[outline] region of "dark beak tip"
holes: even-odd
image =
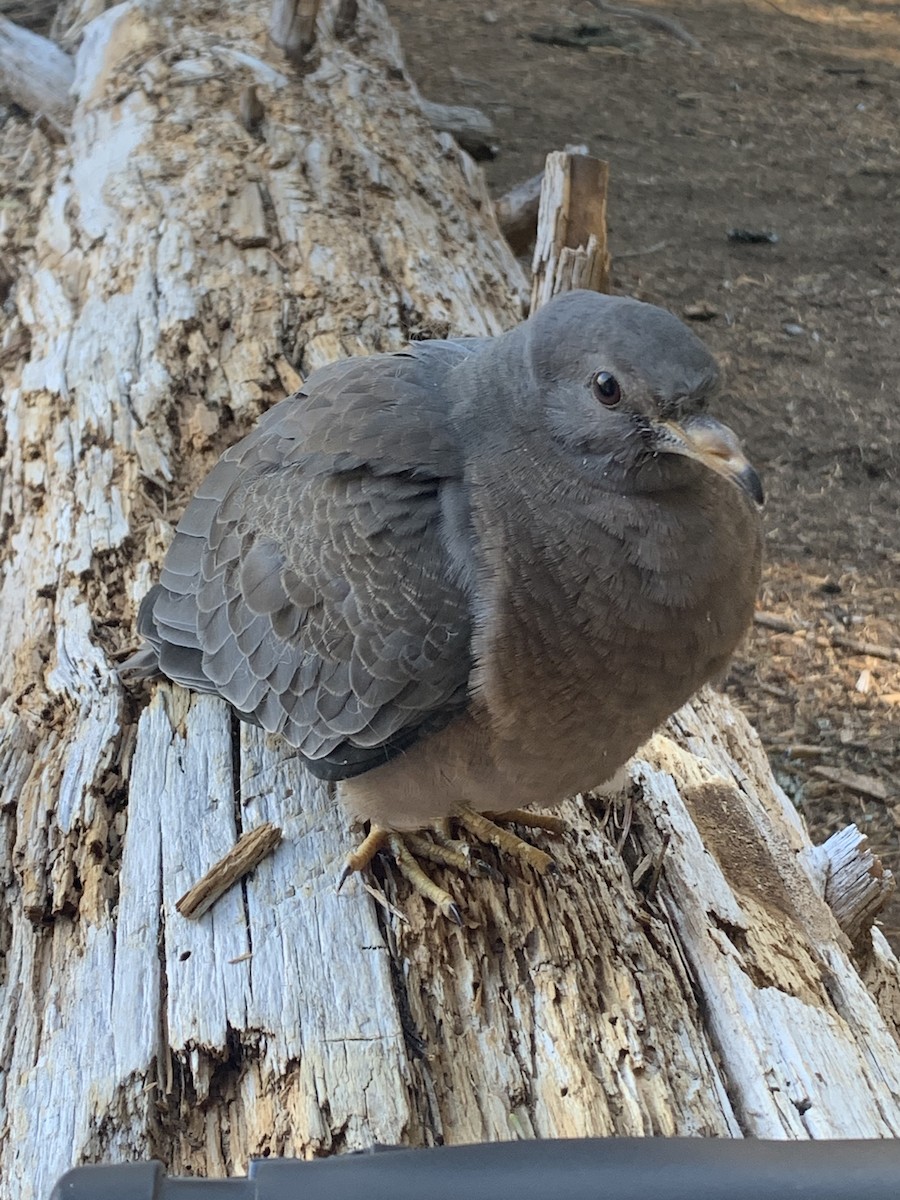
[[[763,507],[765,502],[765,495],[761,480],[755,469],[748,464],[738,475],[738,482],[743,489],[755,502],[759,507]]]

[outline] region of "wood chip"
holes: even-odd
[[[409,918],[398,908],[390,902],[382,890],[376,888],[363,878],[362,884],[365,891],[383,908],[403,924],[409,924]]]
[[[847,636],[837,632],[826,635],[816,635],[812,639],[817,646],[834,648],[839,647],[861,655],[886,659],[895,662],[900,662],[900,649],[876,643],[872,643]],[[806,632],[805,626],[770,613],[758,610],[754,615],[754,624],[777,632],[790,633]]]
[[[887,801],[889,794],[888,789],[884,783],[872,776],[864,775],[841,769],[823,766],[811,767],[811,773],[838,785],[880,801]]]
[[[787,753],[789,757],[804,759],[820,757],[830,752],[828,747],[799,743],[795,743],[788,746]]]
[[[687,305],[682,310],[682,315],[687,319],[697,321],[707,321],[712,320],[719,316],[719,310],[712,304],[704,299]]]
[[[244,834],[232,848],[186,893],[176,903],[176,910],[186,919],[196,919],[203,915],[231,886],[251,870],[282,841],[282,830],[271,823],[267,822]]]
[[[795,633],[800,631],[801,626],[796,623],[771,613],[758,611],[754,615],[754,623],[758,625],[778,632]]]
[[[258,182],[249,181],[232,201],[228,231],[235,245],[242,249],[247,249],[265,246],[269,239],[262,196]]]

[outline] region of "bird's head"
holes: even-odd
[[[764,499],[759,477],[744,455],[735,433],[703,411],[719,380],[716,364],[703,343],[670,312],[636,300],[575,290],[555,298],[521,326],[503,339],[528,380],[520,418],[544,430],[571,453],[593,458],[612,486],[638,491],[666,490],[697,470],[696,463],[732,481],[760,505]]]

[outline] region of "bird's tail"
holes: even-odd
[[[153,613],[154,605],[161,586],[157,584],[146,594],[141,603],[136,624],[138,634],[144,639],[141,647],[118,666],[118,672],[120,676],[131,678],[151,678],[161,674],[159,661],[160,639]]]

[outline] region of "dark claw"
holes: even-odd
[[[491,864],[480,858],[473,859],[474,864],[481,873],[496,883],[501,883],[505,880],[503,874]]]

